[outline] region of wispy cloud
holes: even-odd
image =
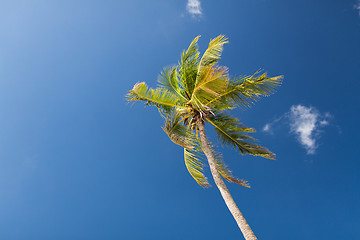
[[[186,8],[189,13],[194,17],[201,16],[202,14],[201,4],[199,0],[188,0],[187,3],[187,4]]]
[[[314,107],[308,107],[301,105],[293,105],[288,112],[284,114],[280,117],[271,122],[266,124],[262,130],[268,133],[273,134],[273,129],[274,125],[284,118],[289,125],[290,129],[290,133],[293,133],[296,137],[301,145],[305,148],[308,154],[314,154],[318,146],[317,141],[320,136],[320,128],[329,124],[329,119],[331,118],[331,114],[328,113],[322,114]]]
[[[285,115],[286,117],[286,114],[284,114],[284,115],[274,120],[273,121],[266,124],[265,125],[262,130],[265,132],[270,133],[268,134],[273,134],[273,129],[275,124],[282,120]]]
[[[358,11],[359,17],[360,15],[360,0],[356,0],[358,1],[354,4],[353,8],[354,6],[354,9]]]
[[[306,148],[308,154],[314,154],[317,146],[314,134],[315,130],[316,130],[319,116],[319,113],[311,107],[306,107],[301,105],[291,106],[290,113],[290,125],[291,131],[297,135],[298,139],[302,145]]]
[[[263,131],[267,132],[272,133],[271,125],[272,124],[268,123],[263,127]]]

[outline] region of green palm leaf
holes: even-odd
[[[255,132],[255,130],[251,128],[246,127],[240,124],[237,119],[223,113],[210,117],[206,120],[215,127],[215,130],[219,139],[223,145],[228,145],[233,147],[239,151],[243,154],[248,154],[256,156],[260,156],[265,158],[274,159],[275,155],[271,152],[265,148],[253,142],[257,140],[251,137],[246,134],[247,133]]]
[[[134,85],[133,89],[129,91],[127,97],[128,101],[142,101],[146,102],[146,105],[153,105],[166,112],[171,112],[175,108],[185,108],[181,100],[177,96],[165,89],[161,88],[151,89],[143,82]]]
[[[205,187],[206,187],[210,186],[203,172],[203,164],[200,159],[200,155],[201,153],[198,147],[195,147],[191,149],[184,148],[184,158],[186,167],[190,174],[200,186]]]
[[[201,110],[202,106],[205,105],[213,99],[221,95],[226,89],[228,80],[227,70],[228,69],[224,67],[206,66],[203,70],[198,77],[197,85],[195,87],[193,93],[191,97],[191,103],[199,110]]]
[[[179,83],[178,72],[177,67],[168,67],[166,68],[165,68],[158,78],[159,87],[163,88],[183,99],[185,101],[187,100],[185,95],[184,94],[182,89],[180,88]]]
[[[242,179],[239,179],[233,176],[232,173],[227,167],[223,161],[216,160],[216,166],[218,171],[224,179],[225,178],[227,181],[232,182],[238,184],[245,187],[250,188],[250,186],[248,182]]]
[[[213,145],[209,143],[209,147],[212,152],[212,156],[213,155],[215,159],[216,167],[221,176],[228,181],[231,182],[238,184],[245,187],[250,188],[250,186],[247,181],[240,179],[237,178],[233,176],[231,171],[228,169],[226,165],[223,161],[222,156],[219,152],[215,151]]]
[[[193,132],[189,131],[187,127],[179,123],[181,122],[180,115],[175,113],[166,119],[165,124],[166,125],[162,128],[167,135],[169,136],[170,140],[174,142],[174,143],[188,149],[194,148],[193,147],[195,139]]]
[[[179,74],[181,81],[180,80],[180,85],[185,91],[185,93],[189,101],[194,88],[196,80],[198,67],[199,63],[199,56],[198,45],[197,43],[200,36],[197,36],[191,43],[187,50],[183,52],[179,66]]]
[[[195,180],[198,184],[204,187],[209,186],[207,179],[203,172],[203,163],[201,162],[201,158],[203,154],[201,148],[199,147],[199,143],[194,133],[188,130],[188,128],[181,124],[180,114],[175,113],[167,118],[163,129],[174,143],[183,147],[184,147],[184,158],[186,167],[190,174]]]
[[[216,98],[207,103],[208,106],[219,101],[227,101],[229,105],[234,105],[245,107],[249,107],[256,101],[261,97],[270,95],[275,92],[276,88],[281,84],[283,77],[284,76],[268,77],[266,72],[256,77],[257,71],[254,75],[241,78],[236,78],[228,82],[226,90]]]
[[[228,39],[224,35],[220,35],[214,39],[211,40],[207,49],[203,55],[200,61],[198,72],[199,76],[204,66],[211,66],[217,63],[221,56],[223,49],[223,45],[227,43],[228,43]]]

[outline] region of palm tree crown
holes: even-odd
[[[247,108],[261,97],[270,95],[281,84],[282,76],[268,77],[266,73],[259,74],[258,72],[252,75],[230,79],[227,67],[217,65],[222,53],[224,44],[229,42],[223,34],[210,41],[209,46],[201,57],[198,48],[199,35],[193,40],[187,50],[182,53],[181,59],[178,65],[165,68],[158,79],[159,86],[155,89],[149,88],[144,82],[138,83],[129,92],[127,96],[128,101],[143,101],[148,105],[153,105],[157,107],[160,113],[165,119],[164,130],[172,141],[184,148],[184,154],[185,164],[189,172],[199,185],[205,187],[210,185],[204,175],[202,159],[203,152],[198,134],[200,124],[204,125],[206,121],[213,126],[218,138],[223,145],[229,145],[243,154],[249,154],[274,159],[275,155],[264,147],[258,145],[255,139],[248,135],[256,130],[246,127],[240,123],[238,119],[228,114],[228,111],[237,107]],[[235,178],[227,168],[218,152],[210,145],[211,150],[216,162],[217,171],[227,180],[249,188],[247,181]]]

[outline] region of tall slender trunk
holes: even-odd
[[[238,225],[246,240],[257,240],[257,239],[247,222],[234,201],[221,176],[216,168],[216,164],[215,159],[210,149],[205,132],[204,123],[198,123],[200,137],[202,148],[208,160],[210,168],[214,181],[218,188],[227,206],[234,218]]]

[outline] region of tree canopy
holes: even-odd
[[[210,186],[204,174],[202,161],[203,153],[198,134],[198,124],[207,122],[213,126],[218,138],[222,145],[228,145],[243,154],[249,154],[271,159],[275,159],[275,154],[258,144],[256,139],[248,135],[256,130],[245,126],[236,118],[228,114],[229,110],[239,107],[243,109],[247,109],[260,98],[272,94],[281,83],[283,76],[269,77],[264,73],[258,71],[251,75],[230,78],[228,68],[219,64],[224,44],[228,43],[228,39],[223,34],[211,40],[208,47],[201,57],[197,46],[200,35],[193,40],[187,50],[183,51],[180,61],[177,65],[164,68],[158,79],[158,87],[154,89],[150,88],[143,82],[137,83],[129,92],[127,96],[128,101],[142,101],[147,105],[155,105],[165,120],[163,129],[172,141],[184,148],[184,154],[185,164],[189,172],[199,185],[204,187]],[[222,160],[222,157],[211,144],[210,148],[216,160],[217,171],[227,180],[249,188],[247,181],[235,178]]]

